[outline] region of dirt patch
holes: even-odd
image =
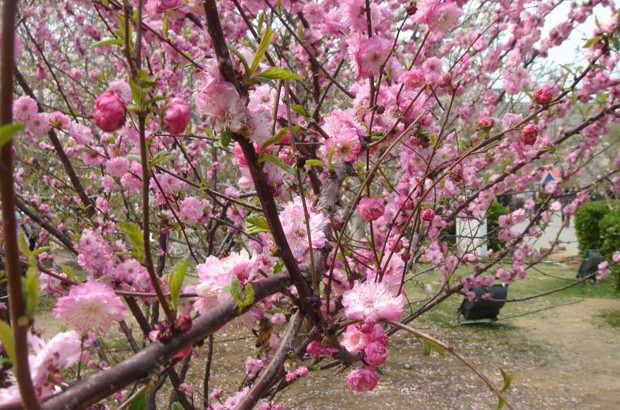
[[[603,311],[620,311],[620,300],[588,299],[575,303],[565,304],[534,314],[506,320],[491,327],[459,327],[451,329],[432,327],[424,330],[453,344],[497,383],[501,384],[500,367],[514,375],[513,387],[505,394],[515,409],[547,408],[606,409],[617,408],[620,388],[620,329],[606,326],[604,321],[597,313]],[[303,409],[402,409],[406,408],[427,409],[493,409],[498,404],[492,393],[458,361],[451,357],[423,356],[419,342],[405,334],[399,334],[392,339],[389,360],[382,368],[383,374],[376,390],[368,394],[350,394],[345,381],[347,370],[335,375],[333,371],[313,375],[301,381],[285,392],[283,398],[288,408]]]

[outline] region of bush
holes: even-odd
[[[579,244],[579,249],[582,255],[588,250],[593,249],[602,249],[603,241],[599,225],[600,222],[611,210],[618,209],[619,201],[594,201],[583,204],[575,213],[575,226],[576,234]]]
[[[601,251],[604,256],[610,263],[612,272],[615,276],[617,289],[620,290],[620,264],[612,263],[612,256],[614,252],[620,250],[620,211],[610,211],[599,221],[599,229],[601,236]]]
[[[497,235],[499,228],[498,220],[500,216],[509,214],[509,209],[498,202],[494,200],[490,206],[487,213],[487,229],[488,247],[495,252],[503,248],[503,242],[498,239]]]

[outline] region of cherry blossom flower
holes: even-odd
[[[89,281],[72,287],[68,296],[62,297],[58,299],[54,314],[58,318],[65,318],[79,333],[84,333],[88,331],[94,331],[107,333],[114,321],[119,321],[125,319],[125,306],[119,297],[115,295],[113,289],[109,286],[103,283],[93,281]]]
[[[357,209],[364,220],[370,221],[374,221],[380,218],[384,214],[385,210],[382,200],[376,198],[362,197],[357,205]]]
[[[381,342],[375,341],[368,344],[364,349],[364,360],[366,364],[373,366],[378,366],[384,363],[387,359],[388,353],[386,348]]]
[[[286,204],[284,208],[280,213],[280,217],[283,229],[290,246],[293,254],[296,259],[301,260],[308,251],[310,245],[308,237],[308,231],[306,226],[304,210],[299,197],[292,201]],[[315,249],[323,248],[327,244],[327,239],[323,230],[329,221],[322,213],[316,213],[309,202],[306,207],[309,215],[310,236],[312,241],[311,245]]]
[[[391,40],[378,36],[373,36],[369,38],[363,38],[359,37],[354,41],[356,50],[355,53],[355,59],[360,77],[368,77],[379,74],[381,66],[385,63],[390,53],[393,44]]]
[[[378,382],[378,375],[374,369],[366,368],[359,368],[357,369],[353,369],[346,378],[348,386],[353,390],[357,392],[365,392],[373,390],[376,386]]]
[[[162,123],[164,130],[172,134],[182,134],[191,118],[190,108],[186,102],[180,98],[172,98],[168,103],[164,109],[164,112],[162,118]]]
[[[399,320],[403,312],[404,300],[402,295],[394,296],[383,282],[363,282],[356,281],[352,289],[343,293],[342,303],[344,307],[344,314],[348,319],[357,320],[362,320],[366,322],[375,322],[387,319],[390,320]]]
[[[113,90],[107,90],[97,98],[93,115],[95,122],[100,129],[107,132],[112,132],[122,127],[125,121],[125,117],[126,111],[124,102]]]
[[[521,136],[521,141],[526,145],[533,145],[536,141],[539,130],[537,126],[534,124],[528,124],[522,129]]]

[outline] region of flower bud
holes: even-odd
[[[124,102],[116,93],[111,90],[107,90],[96,99],[95,107],[93,115],[96,125],[102,130],[108,132],[112,132],[122,127],[125,121],[126,110]]]

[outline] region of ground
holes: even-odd
[[[505,395],[514,409],[614,409],[619,407],[618,394],[620,390],[620,298],[589,297],[589,293],[598,294],[597,284],[587,283],[562,295],[555,295],[519,304],[505,305],[500,314],[500,320],[491,326],[457,326],[455,318],[436,316],[420,322],[417,327],[453,345],[497,383],[501,384],[500,367],[515,377],[511,388]],[[391,340],[390,357],[387,364],[382,367],[383,375],[376,390],[368,394],[351,394],[345,383],[346,370],[336,377],[331,371],[303,380],[284,394],[284,402],[294,409],[429,409],[496,409],[497,400],[484,384],[453,357],[423,356],[420,344],[408,334],[400,333]],[[570,268],[564,274],[572,273]]]

